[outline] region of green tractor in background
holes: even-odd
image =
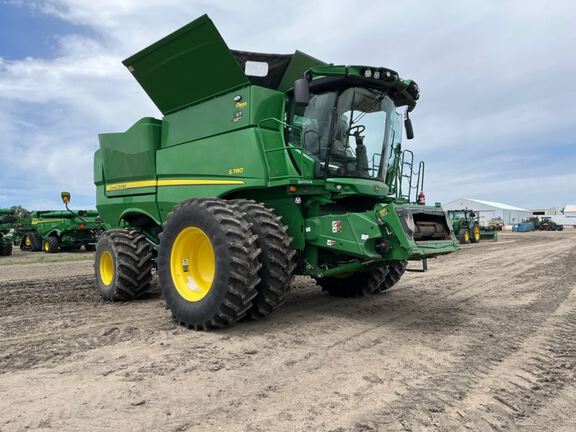
[[[405,273],[408,260],[421,261],[458,250],[451,225],[440,205],[426,206],[421,192],[418,206],[401,191],[402,119],[409,139],[413,134],[408,114],[415,106],[420,93],[415,81],[401,79],[395,71],[383,67],[331,65],[298,51],[291,55],[265,54],[230,50],[206,14],[123,62],[163,114],[163,119],[143,118],[124,133],[100,134],[100,148],[94,156],[94,176],[97,189],[97,209],[105,222],[115,227],[99,237],[95,267],[97,287],[104,298],[112,301],[136,299],[148,290],[155,264],[163,297],[177,322],[195,330],[224,327],[244,318],[261,319],[285,303],[293,275],[312,275],[323,290],[334,296],[356,296],[381,293],[391,288]]]
[[[476,243],[480,241],[481,237],[481,228],[476,213],[470,210],[465,209],[463,210],[452,210],[448,211],[448,215],[452,223],[453,230],[461,244]]]
[[[46,253],[56,253],[61,250],[65,251],[78,250],[83,247],[88,251],[94,251],[99,236],[106,228],[99,217],[98,212],[93,210],[84,210],[72,211],[68,207],[71,195],[67,192],[62,192],[62,199],[66,206],[66,211],[58,211],[54,210],[34,212],[31,223],[20,228],[20,246],[21,250],[38,251],[42,250]]]
[[[12,254],[12,247],[14,232],[14,226],[16,219],[11,209],[0,209],[0,256],[8,256]]]
[[[535,229],[539,231],[563,231],[564,226],[557,223],[553,221],[551,217],[543,217],[539,218],[533,218],[535,225]]]

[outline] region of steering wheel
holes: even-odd
[[[364,132],[366,128],[364,125],[359,124],[357,125],[352,126],[347,130],[347,134],[350,135],[357,136]],[[353,134],[352,131],[355,130],[355,131]]]

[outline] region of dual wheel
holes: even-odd
[[[471,227],[462,227],[459,232],[458,239],[461,244],[476,243],[480,241],[480,228],[479,224],[475,224]]]
[[[292,277],[295,251],[290,248],[291,239],[287,234],[287,229],[270,209],[249,200],[192,199],[181,203],[170,214],[163,227],[158,248],[157,271],[162,294],[175,320],[181,324],[197,330],[224,327],[246,317],[256,319],[267,315],[284,303]],[[153,257],[152,250],[145,238],[138,231],[122,230],[109,230],[101,236],[97,246],[95,270],[98,287],[103,297],[110,300],[127,300],[139,297],[148,290],[152,275]]]

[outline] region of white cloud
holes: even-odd
[[[576,89],[570,78],[576,73],[576,59],[570,55],[576,43],[572,17],[576,14],[576,3],[565,1],[552,2],[543,7],[540,2],[445,1],[442,8],[435,2],[422,1],[390,2],[366,2],[360,7],[348,1],[280,2],[199,2],[172,0],[105,0],[97,2],[78,0],[50,0],[21,3],[57,18],[89,28],[92,32],[58,38],[58,57],[51,59],[24,58],[10,61],[0,58],[0,188],[3,194],[34,208],[47,205],[59,206],[59,190],[70,188],[79,202],[93,204],[92,159],[99,132],[125,130],[140,117],[160,114],[122,65],[121,60],[207,11],[232,48],[268,52],[289,52],[299,49],[330,62],[383,65],[398,70],[401,75],[418,80],[423,96],[413,116],[417,138],[408,144],[428,161],[428,192],[448,201],[468,189],[484,191],[483,198],[511,201],[523,193],[523,185],[529,184],[534,192],[517,205],[561,205],[570,198],[562,183],[570,173],[552,171],[541,181],[522,171],[515,162],[521,154],[527,168],[540,163],[525,156],[547,145],[564,142],[576,135],[574,126]],[[17,185],[24,189],[17,194],[3,192]]]

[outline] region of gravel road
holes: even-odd
[[[576,229],[562,232],[506,233],[497,241],[464,246],[459,253],[431,261],[429,273],[409,273],[388,294],[358,299],[332,298],[321,292],[310,278],[296,278],[288,303],[267,319],[213,332],[194,332],[173,324],[156,289],[144,300],[121,304],[104,303],[95,292],[91,253],[70,253],[54,256],[26,253],[0,260],[0,431],[44,430],[49,431],[312,431],[349,432],[438,430],[575,431],[576,420]]]

